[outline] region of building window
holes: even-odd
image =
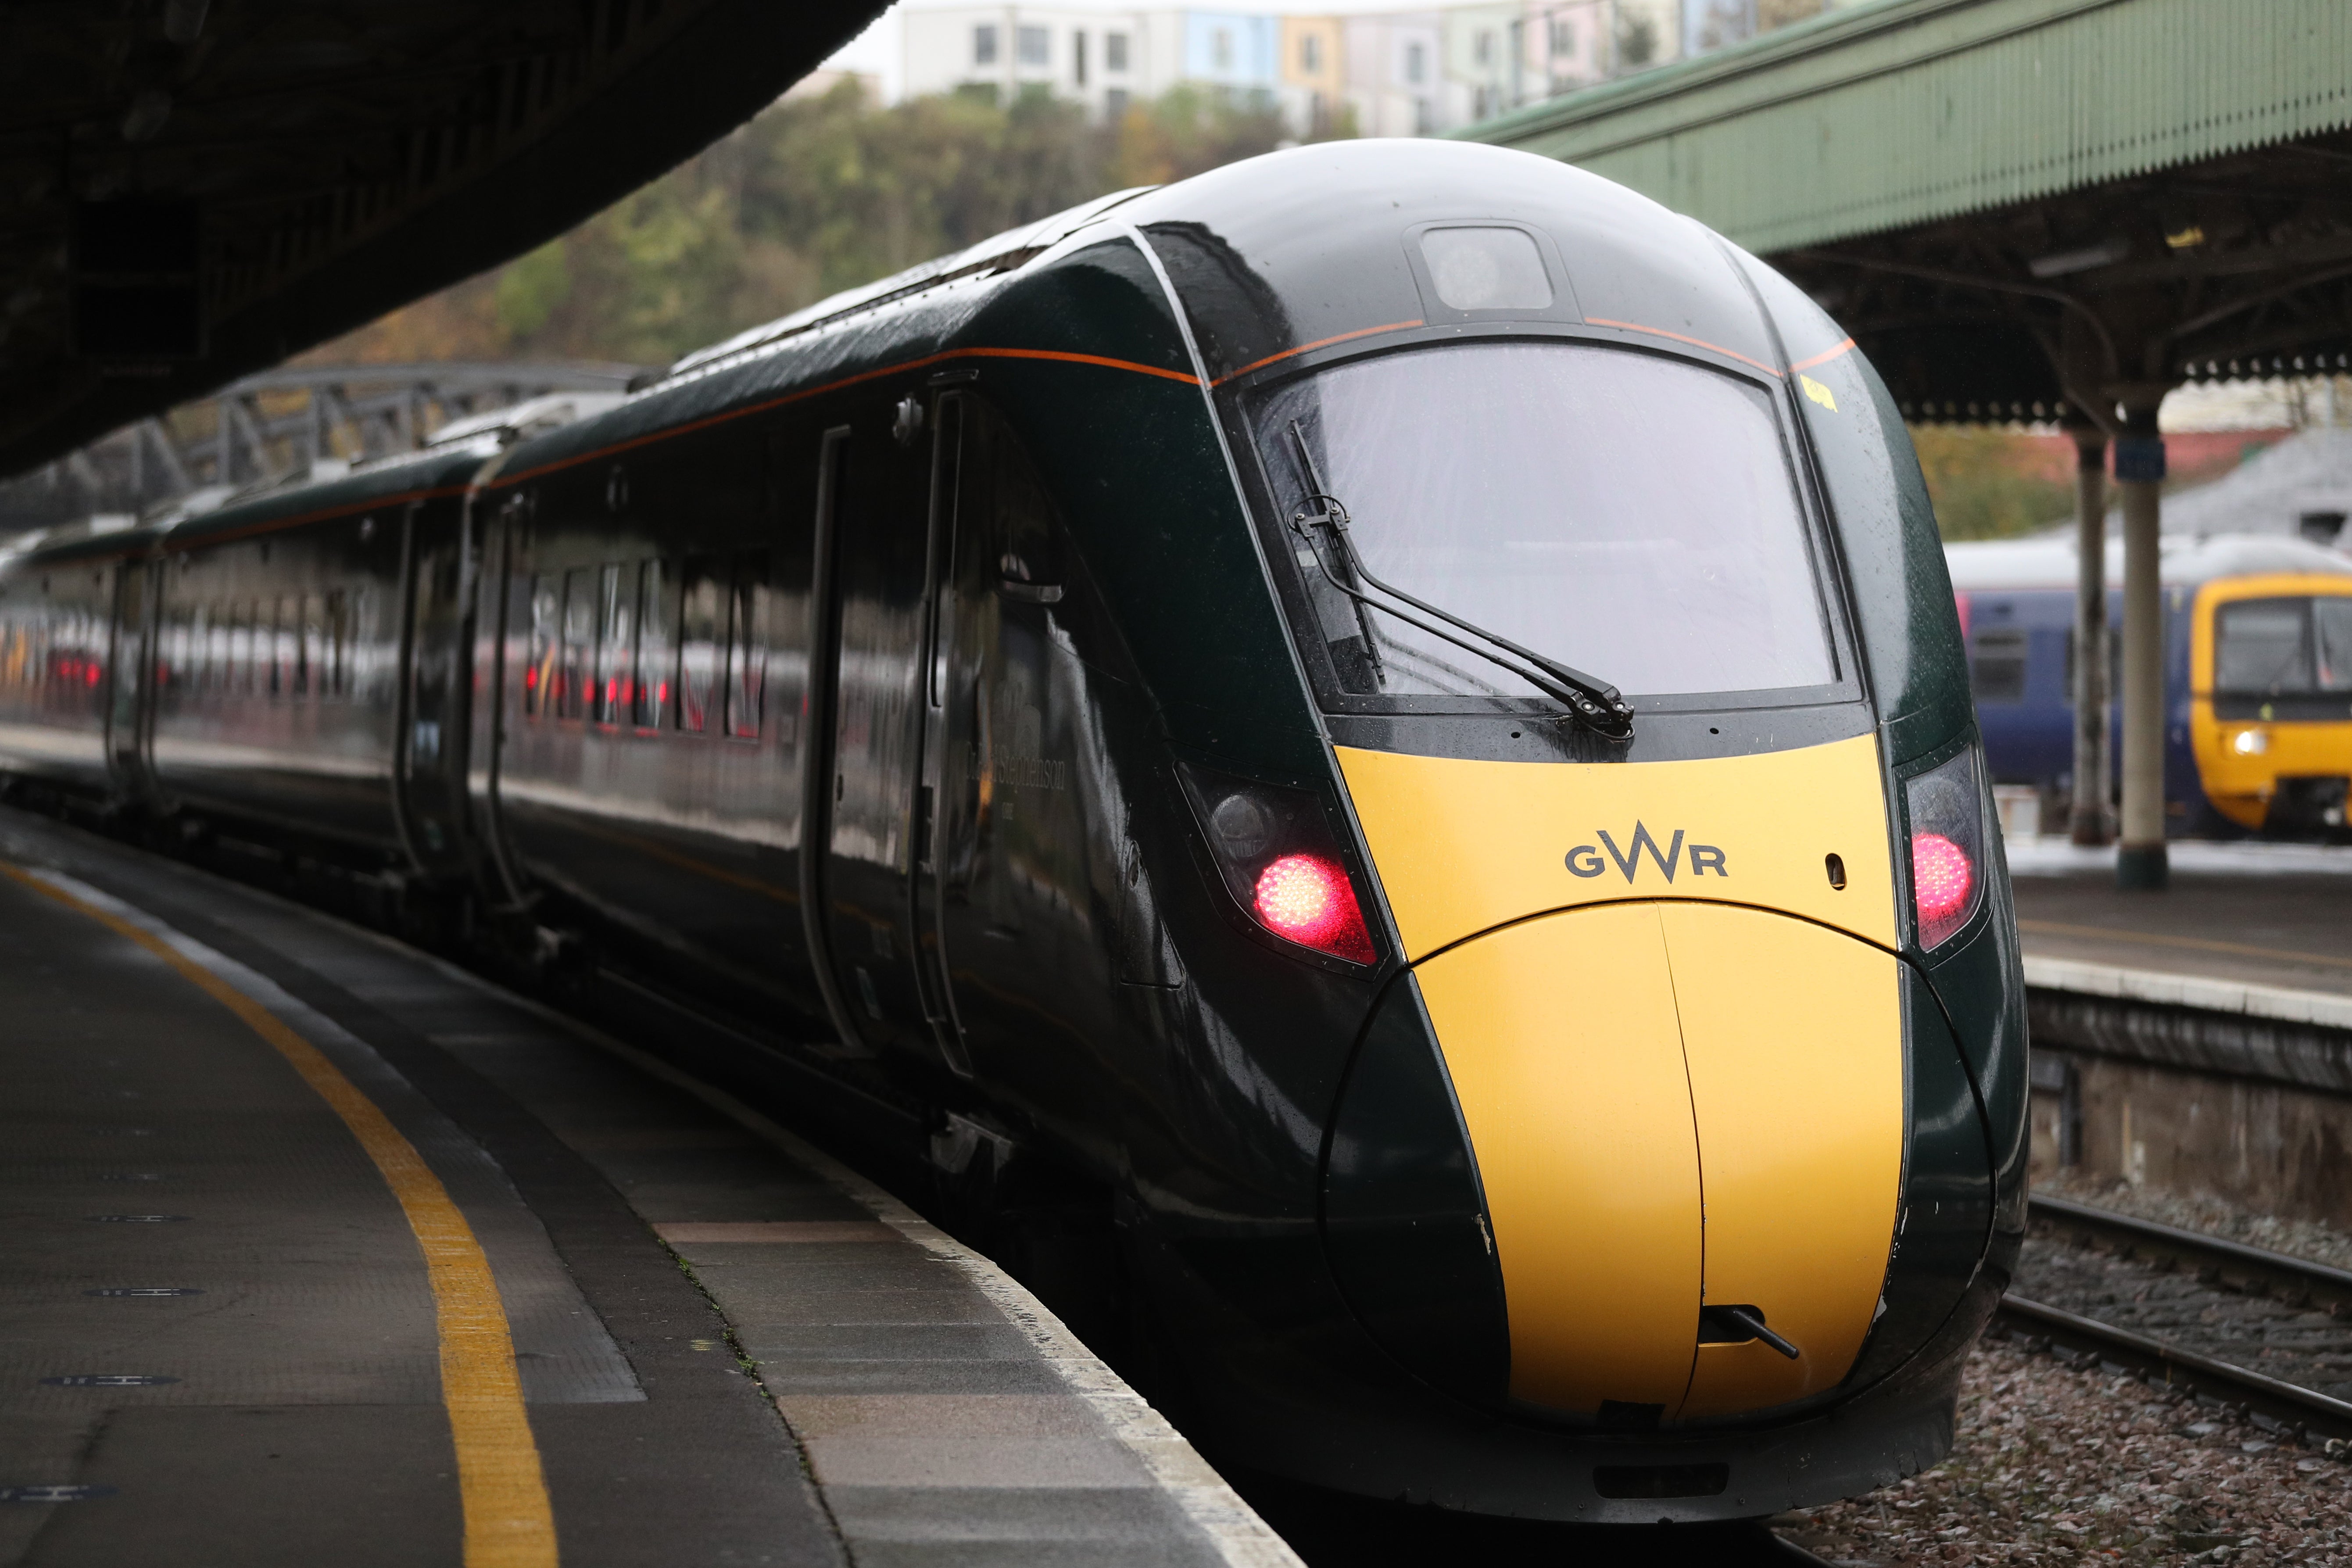
[[[1105,112],[1107,121],[1115,124],[1123,121],[1129,110],[1130,99],[1129,91],[1123,88],[1111,88],[1107,89],[1105,96]]]
[[[1222,72],[1233,69],[1234,56],[1233,35],[1229,28],[1216,28],[1212,35],[1212,62],[1213,69]]]
[[[1405,51],[1405,77],[1408,83],[1420,84],[1426,79],[1426,53],[1424,44],[1415,41],[1407,44]]]
[[[1016,57],[1019,64],[1029,67],[1045,67],[1050,63],[1048,30],[1045,27],[1023,26],[1016,29]]]
[[[1073,66],[1072,69],[1074,85],[1081,89],[1087,85],[1087,34],[1082,30],[1075,30],[1071,36]]]
[[[972,56],[974,64],[983,66],[995,64],[998,57],[998,28],[992,25],[980,25],[973,27],[973,42]]]
[[[1302,72],[1311,75],[1319,74],[1322,68],[1321,37],[1309,33],[1300,39],[1299,63]]]
[[[1105,68],[1109,71],[1123,72],[1129,69],[1129,36],[1122,32],[1109,32],[1105,35],[1103,54]]]
[[[1415,135],[1431,135],[1435,128],[1431,100],[1424,97],[1414,100]]]
[[[1549,18],[1549,52],[1552,58],[1558,58],[1574,54],[1576,47],[1574,26],[1570,19],[1559,16]]]
[[[1480,67],[1488,67],[1493,63],[1495,35],[1491,30],[1482,30],[1475,37],[1474,47],[1474,61]]]

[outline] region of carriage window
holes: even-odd
[[[680,658],[677,713],[679,729],[694,733],[709,730],[713,707],[719,700],[727,620],[728,579],[723,563],[707,557],[687,561],[682,578],[679,635]]]
[[[1319,557],[1336,552],[1325,529],[1305,539],[1289,527],[1296,512],[1320,513],[1300,451],[1301,435],[1325,487],[1346,506],[1355,554],[1367,573],[1496,634],[1615,684],[1629,694],[1715,694],[1821,686],[1837,679],[1804,521],[1770,395],[1747,381],[1682,362],[1618,350],[1561,344],[1474,343],[1361,359],[1277,385],[1255,411],[1255,435],[1286,551],[1297,559],[1309,643],[1327,646],[1339,692],[1368,698],[1524,698],[1538,689],[1480,656],[1339,592]]]
[[[629,658],[635,645],[635,574],[625,572],[621,563],[610,563],[602,568],[599,584],[600,626],[593,688],[588,705],[591,715],[600,722],[621,723],[631,710]]]
[[[325,617],[327,689],[330,694],[338,698],[348,696],[351,689],[350,649],[352,633],[350,602],[345,590],[336,589],[326,595]]]
[[[751,739],[761,734],[761,709],[767,661],[766,589],[761,570],[763,557],[747,554],[739,561],[731,595],[727,702],[727,734]]]
[[[591,677],[596,605],[594,597],[597,574],[594,568],[578,568],[565,574],[559,666],[554,680],[555,713],[559,718],[576,719],[583,715],[584,689]]]
[[[255,602],[239,600],[233,603],[230,610],[228,691],[235,696],[249,695],[253,689],[253,677],[256,665],[254,640],[257,605]]]
[[[543,573],[529,579],[530,638],[528,659],[523,670],[523,705],[526,715],[536,716],[552,712],[552,693],[556,672],[561,602],[560,579]]]
[[[666,583],[662,560],[656,558],[644,561],[639,567],[638,639],[635,662],[632,710],[635,724],[656,729],[664,723],[675,675],[674,629],[677,611]]]
[[[1976,633],[1970,663],[1971,692],[1978,703],[2011,703],[2024,700],[2027,668],[2028,633],[2018,628],[1995,628]]]
[[[322,602],[320,595],[309,593],[301,597],[301,650],[297,674],[297,690],[305,695],[315,695],[324,689],[324,622]]]
[[[272,619],[272,667],[270,674],[271,695],[291,695],[295,692],[299,662],[299,599],[281,596],[269,607]]]

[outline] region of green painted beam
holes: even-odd
[[[1874,0],[1700,58],[1544,102],[1460,133],[1568,161],[1635,188],[1763,254],[1903,227],[2352,126],[2352,0]]]

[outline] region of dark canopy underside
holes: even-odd
[[[30,0],[0,18],[0,476],[34,467],[107,431],[296,353],[551,238],[747,120],[872,19],[880,0],[518,0],[493,5],[395,0]]]

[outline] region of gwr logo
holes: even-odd
[[[1612,861],[1628,884],[1634,882],[1645,850],[1669,885],[1674,881],[1685,850],[1685,830],[1675,829],[1669,846],[1664,852],[1644,825],[1638,820],[1627,848],[1622,852],[1608,830],[1597,830],[1601,847],[1584,844],[1567,852],[1566,864],[1570,873],[1583,879],[1603,875]],[[1696,879],[1710,872],[1727,878],[1724,851],[1718,847],[1694,844],[1688,846],[1688,872]],[[1602,860],[1601,849],[1605,848],[1610,860]]]

